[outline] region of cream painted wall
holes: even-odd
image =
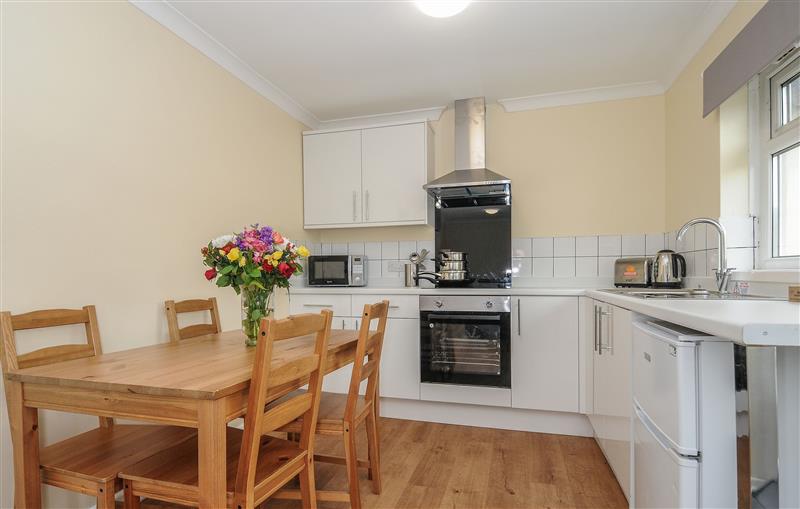
[[[664,128],[664,96],[655,96],[510,113],[497,104],[487,104],[487,167],[512,179],[513,236],[542,236],[663,231],[665,203]],[[409,239],[432,237],[432,229],[423,227],[322,230],[322,241]],[[436,176],[453,170],[453,110],[449,108],[433,126],[436,136]]]
[[[723,103],[719,109],[720,135],[720,217],[736,216],[740,217],[750,215],[748,121],[748,91],[746,85]]]
[[[765,2],[761,0],[749,1],[739,2],[684,69],[666,93],[666,229],[673,230],[679,228],[686,220],[699,216],[719,217],[721,212],[720,183],[720,122],[718,109],[703,119],[701,114],[702,88],[702,72],[761,8]]]
[[[236,328],[239,322],[239,302],[230,289],[221,292],[204,280],[199,250],[209,238],[256,221],[281,227],[288,236],[302,236],[301,134],[303,126],[127,2],[69,3],[2,3],[2,228],[0,308],[14,312],[51,307],[74,307],[96,303],[105,351],[116,351],[168,339],[162,300],[195,296],[218,296],[221,305],[223,327]],[[47,414],[41,426],[46,441],[65,437],[97,422],[90,418]],[[12,506],[11,454],[3,397],[0,507]],[[94,504],[91,499],[48,488],[47,507],[79,507]]]

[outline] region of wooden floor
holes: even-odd
[[[361,472],[360,487],[364,509],[432,509],[437,508],[460,509],[482,508],[491,509],[578,508],[594,509],[609,508],[627,508],[628,504],[596,442],[590,438],[510,431],[381,418],[381,428],[383,488],[381,495],[374,495],[366,478],[366,470]],[[318,489],[347,489],[344,467],[317,462],[317,482]],[[317,452],[327,454],[343,454],[339,440],[318,437]],[[300,509],[300,501],[269,500],[261,506],[266,509]],[[345,509],[349,504],[320,502],[319,509]],[[366,454],[366,436],[359,436],[359,458]],[[142,504],[142,509],[164,509],[164,504]]]
[[[628,508],[628,503],[594,439],[587,438],[489,429],[382,418],[381,423],[383,490],[380,496],[372,494],[365,471],[361,472],[362,482],[360,486],[364,508],[521,508]],[[344,467],[317,463],[317,488],[322,489],[346,489]],[[318,437],[317,451],[321,453],[342,453],[338,440]],[[298,501],[268,501],[264,506],[271,509],[300,508]],[[346,503],[320,503],[320,508],[346,508]],[[359,454],[362,458],[366,453],[366,439],[361,435]]]

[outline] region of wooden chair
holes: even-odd
[[[380,451],[378,430],[379,404],[378,384],[381,353],[390,301],[385,300],[379,303],[364,306],[348,394],[322,393],[316,431],[319,435],[342,436],[346,457],[315,455],[315,459],[319,461],[346,465],[349,491],[345,492],[317,490],[318,500],[327,501],[350,502],[352,509],[359,509],[361,505],[357,468],[367,468],[374,493],[379,494],[381,490]],[[356,451],[356,430],[361,423],[365,424],[368,442],[368,460],[359,460]],[[304,428],[304,421],[298,420],[280,428],[291,436]],[[297,491],[282,490],[275,498],[297,498]],[[360,385],[366,379],[367,386],[364,396],[359,395]],[[371,327],[376,320],[378,325],[373,331]]]
[[[261,338],[258,342],[250,385],[244,431],[227,427],[227,494],[228,506],[237,509],[254,508],[299,474],[303,507],[316,508],[313,456],[314,434],[333,312],[325,310],[318,314],[296,315],[283,320],[265,319],[261,322]],[[138,508],[140,497],[193,506],[198,506],[198,456],[196,439],[164,451],[129,468],[120,474],[124,481],[126,508]],[[312,355],[298,359],[275,370],[271,369],[273,342],[316,333],[315,351]],[[267,407],[270,398],[269,390],[280,390],[288,384],[302,385],[309,376],[308,391],[296,397],[287,398],[277,405]],[[301,417],[306,424],[301,428],[299,443],[267,435],[287,423]]]
[[[40,449],[40,467],[42,483],[96,497],[98,509],[115,508],[114,495],[123,487],[118,475],[122,468],[142,460],[174,444],[191,438],[197,433],[192,429],[167,426],[133,425],[118,425],[111,418],[99,417],[100,427]],[[0,349],[3,374],[17,370],[75,359],[95,356],[101,353],[99,330],[94,306],[86,306],[78,310],[62,309],[44,310],[15,315],[5,312],[0,313],[1,336]],[[18,356],[15,331],[81,324],[85,326],[86,343],[51,346]],[[5,383],[8,406],[21,404],[9,388]]]
[[[179,301],[167,300],[165,303],[165,310],[168,323],[170,339],[173,343],[181,340],[208,334],[212,334],[221,332],[220,318],[216,298],[210,298],[208,299],[194,299]],[[178,314],[202,311],[209,311],[211,316],[211,323],[196,324],[180,328],[178,322]]]

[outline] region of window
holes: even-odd
[[[795,49],[766,69],[751,82],[751,97],[757,97],[757,114],[759,121],[755,127],[758,132],[757,143],[751,145],[755,179],[755,198],[759,220],[758,268],[800,268],[800,49]]]

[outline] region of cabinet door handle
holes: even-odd
[[[518,332],[518,336],[521,336],[521,299],[517,298],[517,316]]]
[[[353,189],[352,196],[352,212],[353,222],[356,222],[357,218],[357,192]]]
[[[369,210],[369,191],[367,190],[366,189],[364,198],[365,202],[365,220],[369,222],[369,215],[370,217]]]

